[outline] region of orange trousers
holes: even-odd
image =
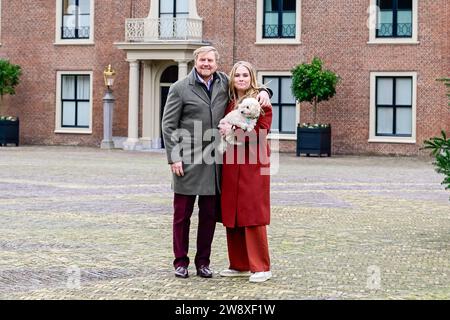
[[[254,226],[250,227],[226,228],[227,235],[228,253],[230,264],[230,269],[242,271],[261,272],[270,270],[270,261],[267,236],[266,226]]]

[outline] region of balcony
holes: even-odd
[[[127,19],[125,25],[125,42],[143,42],[166,41],[202,41],[202,19],[184,18],[178,17],[174,18],[139,18]]]

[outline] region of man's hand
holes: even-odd
[[[170,165],[172,173],[176,174],[178,176],[184,176],[184,174],[182,162],[176,162]]]
[[[270,100],[270,98],[268,92],[264,90],[261,90],[257,96],[258,97],[256,97],[259,102],[262,108],[263,107],[268,107],[271,105]]]

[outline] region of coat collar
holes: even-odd
[[[192,88],[193,92],[208,104],[212,104],[217,96],[217,95],[219,91],[219,87],[221,80],[219,76],[215,73],[213,74],[212,93],[210,99],[206,92],[201,86],[200,82],[198,81],[196,71],[194,67],[189,75],[189,84]]]

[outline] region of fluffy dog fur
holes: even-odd
[[[227,114],[224,118],[220,120],[219,125],[219,129],[223,125],[227,123],[231,125],[242,129],[249,132],[249,131],[253,130],[259,117],[261,112],[261,108],[259,102],[254,98],[246,98],[239,104],[237,108]],[[226,143],[233,144],[241,144],[235,141],[235,137],[234,130],[231,130],[222,140],[219,149],[223,153],[226,149]]]

